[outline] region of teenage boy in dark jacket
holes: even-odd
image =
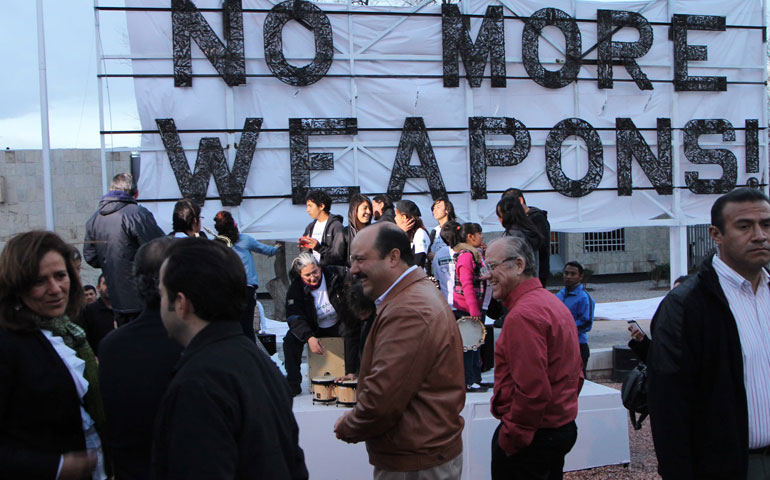
[[[335,265],[346,266],[345,249],[343,230],[343,216],[331,214],[330,210],[332,203],[331,197],[325,192],[321,190],[311,190],[306,196],[306,211],[313,220],[305,229],[303,235],[299,240],[299,246],[301,250],[310,250],[322,266],[329,265]]]

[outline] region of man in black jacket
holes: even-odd
[[[770,199],[758,190],[740,188],[720,197],[712,206],[710,234],[719,247],[718,253],[706,261],[699,272],[667,295],[653,318],[652,339],[648,356],[648,400],[652,431],[661,476],[666,480],[715,479],[734,480],[770,478],[770,317],[770,300],[769,277],[763,266],[770,262]]]
[[[395,210],[392,200],[385,194],[379,194],[374,196],[372,200],[373,212],[373,221],[380,222],[387,221],[395,224]]]
[[[345,255],[346,250],[343,232],[343,219],[341,215],[335,215],[330,213],[332,198],[324,190],[311,190],[306,196],[306,211],[313,220],[306,228],[299,242],[300,249],[312,251],[321,266],[332,265],[347,266]]]
[[[128,173],[122,173],[114,176],[109,192],[101,198],[98,209],[86,223],[86,233],[83,251],[86,262],[93,267],[102,270],[106,277],[110,297],[118,326],[123,325],[137,316],[143,307],[134,285],[132,272],[134,256],[141,245],[164,234],[149,211],[137,204],[138,191],[132,175]]]
[[[501,197],[511,196],[519,200],[527,216],[537,229],[543,238],[543,242],[537,252],[535,252],[538,257],[538,276],[544,288],[550,274],[550,247],[551,233],[550,224],[547,218],[548,212],[537,208],[528,206],[521,190],[516,188],[510,188],[505,190]]]
[[[201,239],[178,239],[170,248],[160,271],[161,318],[169,336],[185,348],[174,369],[172,378],[157,414],[153,440],[152,479],[227,479],[308,479],[304,454],[298,443],[298,427],[292,412],[292,402],[287,384],[275,364],[244,335],[239,320],[246,297],[246,277],[242,262],[232,250],[219,243]]]
[[[140,247],[135,258],[134,280],[145,307],[139,317],[106,336],[99,346],[99,382],[103,399],[108,432],[106,440],[113,454],[113,462],[116,478],[123,480],[144,480],[150,478],[150,468],[153,422],[170,379],[172,369],[180,357],[182,348],[169,338],[160,318],[160,295],[158,291],[158,274],[168,248],[175,240],[165,235]]]

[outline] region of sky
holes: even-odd
[[[63,1],[59,0],[43,0],[44,16],[51,148],[98,148],[100,144],[99,131],[98,88],[96,73],[95,20],[92,0]],[[0,9],[5,15],[0,16],[0,47],[6,67],[0,76],[0,148],[23,149],[41,149],[40,92],[37,33],[36,0],[0,0]],[[112,87],[109,93],[110,109],[118,119],[113,118],[113,123],[126,127],[138,126],[132,91],[128,87],[116,92]],[[116,141],[115,148],[132,142],[130,138]]]

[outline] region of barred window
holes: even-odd
[[[606,232],[587,232],[583,234],[584,238],[584,253],[604,252],[625,251],[625,237],[624,228]]]
[[[558,232],[553,232],[553,230],[550,234],[550,255],[556,255],[560,254],[560,249],[559,236]]]

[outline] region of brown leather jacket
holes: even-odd
[[[406,275],[390,292],[378,307],[362,356],[356,406],[338,426],[339,437],[348,442],[365,441],[371,464],[386,471],[404,472],[426,469],[446,463],[462,453],[462,432],[464,421],[460,414],[465,402],[465,392],[461,337],[454,317],[444,298],[420,268]]]

